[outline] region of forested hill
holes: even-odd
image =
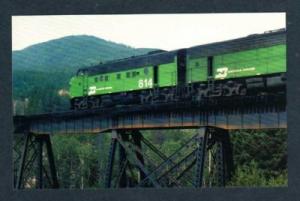
[[[93,65],[110,60],[124,58],[136,55],[146,54],[147,52],[155,50],[154,49],[140,48],[136,49],[125,45],[116,43],[92,36],[84,35],[78,35],[74,36],[69,36],[33,45],[19,51],[13,51],[12,58],[13,70],[30,70],[50,72],[67,71],[73,72],[79,68]]]

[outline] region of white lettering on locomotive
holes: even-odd
[[[143,79],[145,80],[141,79],[138,81],[138,87],[141,88],[151,88],[153,86],[153,82],[152,79]]]

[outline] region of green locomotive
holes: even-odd
[[[265,92],[276,89],[282,89],[285,85],[286,59],[286,30],[278,30],[262,34],[252,35],[242,38],[172,51],[162,51],[105,63],[97,66],[87,68],[79,69],[76,75],[70,80],[70,90],[71,104],[73,109],[80,109],[98,107],[120,104],[139,104],[185,100],[200,100],[204,98],[213,97],[245,95],[246,93],[259,90]]]

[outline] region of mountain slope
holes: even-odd
[[[124,58],[136,55],[146,54],[146,53],[155,49],[151,49],[141,48],[137,49],[121,44],[119,44],[101,39],[93,36],[83,35],[78,35],[76,36],[69,36],[34,45],[31,46],[19,51],[13,51],[12,58],[13,70],[30,70],[50,72],[64,71],[66,70],[73,73],[79,68],[93,65],[110,60]]]

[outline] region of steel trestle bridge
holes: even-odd
[[[59,184],[51,145],[50,136],[55,135],[94,134],[111,133],[111,144],[107,154],[108,158],[107,168],[105,174],[105,188],[120,187],[173,187],[192,186],[196,187],[215,186],[224,186],[231,176],[233,169],[232,153],[228,130],[241,129],[270,129],[287,127],[285,94],[265,95],[241,97],[228,97],[221,99],[210,99],[199,102],[181,102],[150,105],[132,105],[101,109],[91,109],[83,111],[69,111],[53,113],[14,117],[15,136],[25,136],[23,152],[20,157],[20,165],[16,170],[15,188],[26,188],[26,173],[32,168],[37,167],[36,182],[36,188],[58,188]],[[169,157],[164,154],[142,135],[142,131],[150,129],[194,129],[195,136],[186,142]],[[158,159],[154,160],[146,154],[145,149],[153,152]],[[117,168],[117,173],[113,173]]]

